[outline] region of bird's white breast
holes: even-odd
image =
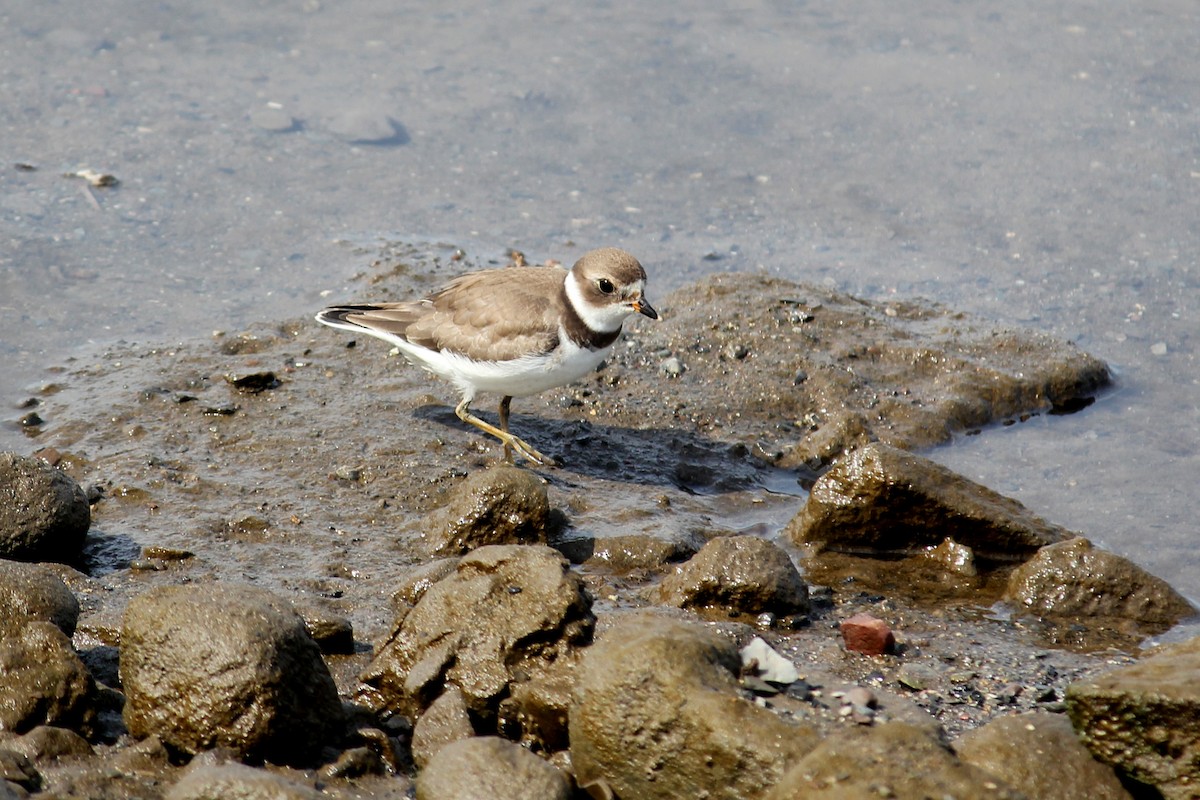
[[[594,350],[581,347],[572,342],[564,330],[560,330],[558,347],[546,354],[532,354],[505,361],[476,361],[462,355],[445,351],[434,351],[406,342],[393,340],[411,361],[424,367],[431,372],[454,383],[465,397],[473,398],[477,392],[489,392],[515,397],[529,396],[576,381],[593,371],[611,351],[612,347]]]

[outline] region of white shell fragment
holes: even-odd
[[[769,646],[762,638],[756,637],[742,649],[740,653],[743,669],[747,670],[753,665],[757,677],[766,682],[783,685],[791,684],[799,679],[799,674],[794,664]]]

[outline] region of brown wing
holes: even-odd
[[[562,288],[566,273],[564,269],[534,267],[487,270],[462,276],[423,300],[341,308],[343,321],[397,337],[433,350],[445,350],[480,360],[496,361],[511,360],[527,354],[547,352],[557,345]]]
[[[514,359],[526,354],[547,352],[557,345],[562,285],[567,273],[564,269],[533,267],[489,270],[469,274],[457,279],[427,299],[429,310],[409,326],[406,335],[414,343],[458,353],[479,360],[500,361]]]

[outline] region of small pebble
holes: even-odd
[[[289,132],[296,129],[297,125],[296,120],[289,114],[277,107],[267,106],[253,111],[250,115],[250,120],[253,125],[263,130],[275,133]]]
[[[743,360],[749,353],[749,349],[743,344],[738,343],[727,345],[723,352],[726,357],[735,360]]]
[[[1023,686],[1015,682],[1011,682],[1002,687],[997,694],[997,699],[1001,704],[1008,705],[1015,704],[1018,698],[1023,691]]]
[[[337,479],[352,482],[360,481],[362,474],[361,468],[344,465],[340,465],[334,469],[334,475]]]
[[[852,706],[862,706],[868,708],[875,708],[877,704],[877,699],[873,692],[868,688],[860,686],[855,686],[846,693],[843,701]]]
[[[242,392],[254,394],[279,387],[280,382],[273,371],[263,371],[244,374],[228,374],[224,376],[227,383]]]
[[[685,372],[686,368],[683,362],[677,357],[672,356],[661,362],[659,368],[660,372],[671,378],[676,378],[680,376]]]
[[[1158,356],[1165,356],[1168,352],[1168,345],[1164,342],[1158,342],[1153,344],[1150,349],[1152,354]]]
[[[347,142],[379,145],[404,144],[409,141],[409,137],[403,125],[391,117],[385,109],[370,106],[339,112],[328,121],[328,129],[337,136]]]
[[[188,550],[155,545],[148,545],[143,550],[143,556],[148,559],[153,559],[169,561],[180,561],[189,559],[194,557],[194,553]]]

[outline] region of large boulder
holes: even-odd
[[[572,796],[570,782],[563,772],[523,747],[496,737],[476,737],[455,742],[440,749],[420,773],[416,785],[416,800],[569,800]]]
[[[1044,546],[1068,538],[1067,530],[1042,520],[1020,504],[923,457],[879,443],[872,443],[845,454],[814,485],[805,505],[784,530],[793,543],[813,549],[885,556],[905,555],[941,545],[947,538],[970,549],[977,557],[1001,561],[1024,561]]]
[[[448,686],[457,686],[471,711],[487,716],[493,713],[514,679],[537,673],[590,639],[595,622],[581,577],[571,571],[565,557],[549,547],[536,545],[494,545],[477,548],[459,560],[453,571],[424,590],[411,608],[404,606],[389,637],[377,647],[377,656],[361,676],[366,688],[363,698],[369,705],[415,716],[423,710]]]
[[[473,474],[452,490],[446,503],[426,517],[421,526],[421,534],[429,550],[441,555],[460,555],[474,548],[487,545],[510,544],[546,543],[550,516],[550,509],[545,485],[533,472],[510,465],[501,465]]]
[[[1029,561],[1021,565],[1010,575],[1005,599],[1022,609],[1044,616],[1073,618],[1088,617],[1140,625],[1149,633],[1159,633],[1173,626],[1182,619],[1196,613],[1196,609],[1164,581],[1148,573],[1125,558],[1095,547],[1086,538],[1076,538],[1044,547]]]
[[[737,678],[742,663],[736,646],[700,625],[654,618],[633,618],[614,625],[584,656],[569,718],[571,759],[579,785],[598,797],[609,791],[620,797],[645,799],[695,797],[736,799],[755,796],[778,781],[791,763],[817,744],[817,734],[807,726],[790,724],[740,695]]]
[[[962,761],[985,770],[1028,797],[1040,800],[1076,800],[1085,788],[1088,800],[1132,800],[1112,769],[1096,760],[1081,742],[1068,719],[1061,714],[1028,713],[998,717],[983,726],[961,736],[953,742],[953,748]]]
[[[1200,636],[1182,643],[1166,647],[1131,665],[1069,685],[1066,695],[1067,711],[1075,728],[1088,748],[1097,758],[1140,781],[1154,786],[1169,800],[1196,798],[1196,787],[1200,785],[1200,661]]]
[[[282,763],[309,763],[322,746],[341,734],[344,714],[332,677],[303,621],[287,602],[265,590],[242,585],[165,586],[142,594],[129,603],[121,634],[120,676],[126,696],[124,715],[129,732],[137,738],[156,735],[175,750],[191,755],[215,747],[226,747],[242,758],[264,758]]]
[[[742,535],[716,538],[706,544],[698,553],[667,576],[659,586],[659,596],[662,603],[684,608],[717,609],[726,613],[757,614],[763,612],[782,614],[806,613],[809,609],[807,585],[786,552],[776,544],[755,536]]]
[[[860,726],[835,733],[798,761],[769,792],[763,795],[763,800],[817,800],[821,798],[844,800],[867,800],[874,797],[915,798],[954,798],[958,800],[1026,800],[1023,795],[1007,787],[993,775],[959,760],[926,728],[899,721],[868,727]]]
[[[25,620],[39,620],[52,623],[69,637],[74,634],[80,611],[78,600],[62,580],[50,569],[42,565],[0,559],[0,625]]]
[[[23,457],[11,452],[0,453],[0,558],[28,561],[48,561],[71,562],[79,558],[90,523],[90,509],[85,492],[74,479],[40,459]]]

